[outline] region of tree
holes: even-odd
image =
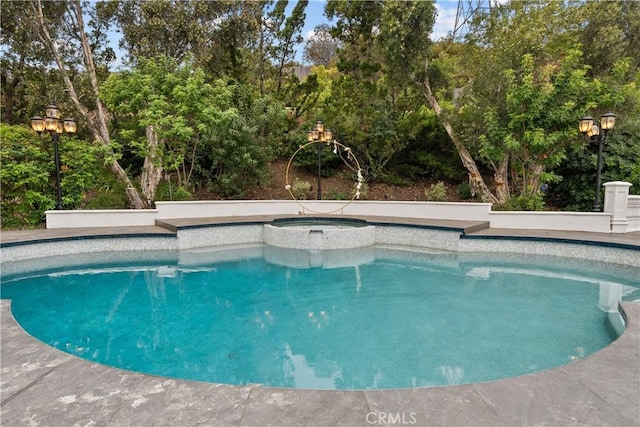
[[[131,146],[139,156],[145,158],[141,179],[143,193],[149,204],[156,200],[156,193],[162,178],[172,173],[179,187],[186,191],[192,191],[194,187],[192,180],[194,173],[217,182],[217,187],[226,195],[239,191],[245,181],[237,177],[258,177],[263,169],[270,144],[266,142],[272,134],[282,134],[284,122],[284,110],[282,106],[245,89],[244,85],[230,83],[224,80],[208,83],[203,69],[188,61],[179,64],[172,58],[158,57],[151,60],[141,59],[138,66],[132,70],[113,74],[102,87],[102,97],[111,110],[118,114],[123,127],[119,129],[117,141],[124,146]],[[266,143],[257,145],[257,140]]]
[[[483,201],[497,201],[487,186],[475,161],[459,135],[455,131],[448,112],[441,104],[432,87],[429,65],[430,64],[429,51],[430,42],[429,37],[435,18],[435,9],[432,3],[424,2],[395,2],[386,2],[380,29],[379,42],[383,52],[388,73],[396,79],[409,79],[421,92],[427,105],[433,109],[446,131],[455,147],[464,166],[468,172],[470,185],[474,194],[478,194]]]
[[[295,46],[303,41],[301,32],[305,19],[306,15],[304,11],[308,4],[308,0],[299,0],[296,4],[290,16],[283,20],[282,27],[277,27],[276,40],[271,47],[270,55],[274,63],[276,70],[276,93],[280,93],[284,81],[286,76],[285,67],[293,61],[295,54]],[[278,12],[286,7],[288,0],[278,0],[275,10]]]
[[[314,65],[319,65],[328,66],[337,59],[337,51],[339,46],[338,42],[334,39],[330,32],[330,26],[326,24],[320,24],[314,28],[313,35],[308,38],[305,44],[303,55],[303,60],[307,63]]]
[[[249,64],[245,63],[243,50],[249,46],[257,36],[265,1],[240,2],[228,1],[131,0],[119,0],[101,3],[100,12],[101,19],[114,23],[123,35],[119,46],[127,53],[127,60],[134,65],[142,58],[165,56],[176,59],[179,63],[189,56],[196,64],[216,78],[227,74],[242,81]]]
[[[69,29],[68,34],[62,34],[52,33],[52,29],[57,26],[51,24],[51,17],[45,15],[45,8],[40,0],[29,2],[29,9],[31,16],[37,23],[37,36],[39,41],[53,58],[74,106],[85,121],[94,138],[102,144],[108,152],[112,152],[108,127],[108,117],[107,112],[98,95],[99,87],[99,79],[93,56],[93,50],[86,32],[84,21],[85,13],[79,0],[64,2],[63,15],[55,15],[55,19],[61,18],[65,20],[65,26],[60,26]],[[145,206],[137,191],[124,170],[113,155],[109,155],[110,168],[126,186],[126,191],[132,207],[139,209]],[[89,83],[86,93],[80,94],[74,82],[72,72],[82,64]],[[63,39],[69,45],[73,45],[74,49],[60,49],[59,45]],[[82,55],[72,55],[79,51]]]
[[[611,1],[594,1],[586,2],[583,6],[581,15],[587,20],[580,31],[579,40],[585,49],[585,63],[591,66],[590,76],[602,76],[611,72],[615,63],[622,58],[627,57],[631,59],[631,69],[637,69],[640,65],[640,58],[637,54],[640,50],[640,2],[613,0]]]
[[[36,27],[35,22],[28,14],[29,8],[28,2],[22,1],[12,1],[2,3],[1,37],[0,42],[3,47],[3,53],[0,62],[2,123],[13,124],[26,120],[30,116],[28,111],[30,107],[26,92],[27,85],[35,80],[36,73],[41,65],[49,62],[51,58],[41,44],[34,43]]]
[[[565,148],[575,141],[575,119],[591,108],[625,102],[614,86],[605,87],[599,80],[590,80],[582,63],[580,47],[576,42],[581,29],[581,8],[585,5],[548,1],[534,2],[513,2],[495,7],[485,13],[479,13],[472,25],[465,48],[457,52],[460,56],[452,59],[447,48],[454,45],[446,43],[436,57],[426,49],[433,10],[428,3],[386,2],[378,39],[383,47],[388,73],[397,78],[409,78],[422,91],[425,101],[435,112],[447,131],[468,173],[471,187],[485,201],[504,203],[515,189],[524,197],[537,195],[542,177],[546,180],[552,177],[543,173],[563,158]],[[477,161],[481,161],[491,169],[494,177],[495,193],[486,184]]]
[[[335,26],[330,32],[339,42],[337,67],[341,74],[332,87],[331,97],[326,101],[329,106],[323,110],[331,113],[339,126],[336,133],[347,140],[365,162],[364,167],[372,179],[384,179],[386,164],[407,144],[408,140],[400,131],[405,113],[414,109],[415,103],[406,101],[414,97],[407,90],[407,83],[395,78],[384,68],[385,56],[390,54],[380,39],[388,10],[391,2],[379,1],[361,2],[339,1],[329,1],[324,12],[331,18],[337,18]],[[429,3],[409,3],[399,2],[393,12],[403,14],[416,4],[433,6]]]

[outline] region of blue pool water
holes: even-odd
[[[96,265],[3,278],[0,297],[12,300],[13,315],[26,331],[51,346],[89,360],[126,369],[170,377],[234,384],[262,383],[268,386],[316,389],[379,389],[444,385],[486,381],[534,372],[568,363],[604,347],[618,336],[611,325],[617,299],[640,297],[637,281],[615,275],[615,269],[588,271],[553,260],[489,258],[482,255],[434,254],[372,249],[359,259],[300,251],[271,253],[269,248],[258,247],[249,252],[260,255],[222,261],[218,250],[209,261],[206,254],[198,254],[196,262],[116,264]]]

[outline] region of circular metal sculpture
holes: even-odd
[[[359,199],[363,185],[364,179],[360,165],[357,159],[350,148],[334,140],[328,141],[319,140],[317,141],[313,140],[299,147],[289,159],[285,173],[285,187],[295,202],[303,208],[302,213],[329,214],[340,212],[341,214],[345,207],[352,203],[355,199]],[[297,198],[292,190],[292,186],[290,180],[290,169],[294,159],[299,152],[312,145],[317,144],[333,145],[333,153],[340,156],[347,167],[354,171],[357,177],[352,197],[343,205],[338,208],[327,211],[320,211],[312,209],[306,206]],[[351,161],[354,165],[350,164]]]

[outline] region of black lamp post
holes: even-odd
[[[308,142],[317,142],[317,200],[322,200],[321,177],[321,143],[325,142],[330,143],[333,139],[333,135],[331,129],[325,129],[323,122],[318,121],[313,129],[309,130],[308,135]]]
[[[57,197],[57,210],[62,210],[61,189],[60,164],[59,152],[58,148],[59,142],[59,135],[65,132],[72,134],[76,132],[77,128],[77,123],[72,119],[68,118],[60,123],[60,111],[56,105],[49,105],[45,111],[45,119],[39,116],[32,117],[31,122],[32,129],[40,135],[45,130],[51,133],[52,141],[54,144],[54,150],[56,169]]]
[[[598,144],[597,166],[596,179],[596,187],[593,211],[598,213],[600,210],[600,196],[601,178],[602,156],[602,148],[606,139],[606,135],[609,130],[613,129],[615,125],[616,115],[610,112],[601,116],[600,127],[596,124],[594,124],[594,120],[591,116],[586,116],[581,119],[579,123],[579,130],[588,141]]]

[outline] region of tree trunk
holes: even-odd
[[[527,193],[522,195],[534,196],[540,191],[541,183],[541,176],[544,171],[544,166],[541,164],[535,164],[529,168],[529,174],[525,183],[525,189],[523,190]]]
[[[159,161],[158,153],[159,143],[158,137],[153,125],[148,125],[145,129],[147,141],[148,153],[145,157],[141,178],[141,186],[142,192],[147,201],[149,207],[155,199],[157,188],[162,178],[163,172],[163,168]]]
[[[508,174],[509,156],[505,155],[499,163],[497,167],[494,164],[494,180],[496,187],[496,195],[498,203],[504,203],[509,199],[510,195],[509,181]]]
[[[469,182],[473,195],[478,194],[483,202],[490,203],[498,203],[499,199],[491,193],[479,171],[475,162],[467,149],[463,143],[454,132],[452,127],[449,121],[443,113],[442,109],[438,101],[432,92],[427,74],[429,62],[425,61],[425,77],[423,81],[419,81],[412,75],[413,81],[420,87],[426,102],[434,111],[447,132],[455,147],[464,166],[468,170]]]
[[[92,90],[97,107],[97,113],[90,112],[81,102],[62,59],[46,26],[41,1],[37,0],[35,3],[31,3],[40,27],[39,38],[52,54],[65,83],[66,88],[73,103],[83,117],[87,120],[87,124],[94,138],[107,147],[112,159],[110,166],[112,171],[116,174],[117,178],[125,184],[126,192],[131,208],[139,209],[146,207],[126,173],[112,154],[106,114],[98,95],[98,82],[91,49],[85,34],[80,1],[75,1],[75,13],[82,46],[84,59],[90,79]]]

